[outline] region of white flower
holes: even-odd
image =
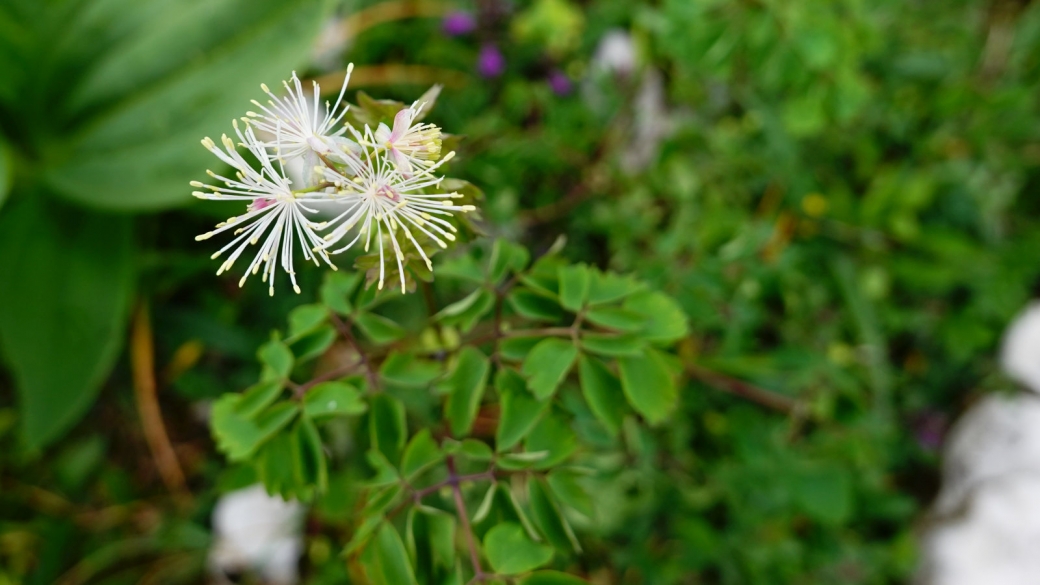
[[[1040,302],[1034,302],[1022,310],[1005,332],[1001,352],[1001,364],[1006,374],[1034,392],[1040,393]]]
[[[337,199],[348,207],[329,223],[338,226],[325,237],[325,247],[332,247],[353,228],[359,226],[358,234],[349,242],[332,253],[338,253],[350,248],[364,236],[364,250],[369,251],[373,238],[378,246],[380,258],[380,273],[378,288],[383,288],[385,273],[384,250],[384,235],[389,239],[400,271],[402,293],[405,289],[404,256],[399,238],[403,237],[412,243],[428,267],[432,269],[432,263],[412,230],[427,237],[442,248],[448,247],[444,240],[454,241],[456,228],[446,219],[452,217],[454,212],[467,212],[476,209],[470,205],[455,205],[452,199],[461,198],[460,193],[424,192],[429,188],[439,188],[442,179],[432,175],[432,171],[453,158],[455,152],[450,152],[441,160],[415,175],[407,176],[397,170],[391,161],[373,148],[365,148],[363,154],[346,157],[346,165],[354,176],[350,178],[333,169],[324,169],[325,180],[338,188]],[[374,138],[369,127],[361,144],[373,144]]]
[[[246,571],[259,573],[267,584],[292,585],[299,581],[297,566],[304,546],[302,531],[306,510],[299,502],[268,495],[263,486],[259,484],[223,495],[217,502],[212,515],[214,539],[210,549],[208,561],[211,570],[220,577],[227,573]]]
[[[201,199],[225,201],[242,201],[247,203],[246,212],[218,224],[213,231],[197,236],[196,240],[204,240],[233,228],[235,238],[211,257],[215,259],[228,250],[234,249],[218,270],[218,275],[230,269],[239,256],[250,246],[262,242],[238,285],[243,285],[250,274],[263,270],[263,281],[268,283],[273,297],[275,273],[278,264],[289,275],[295,292],[300,293],[293,268],[294,241],[299,238],[304,257],[317,263],[320,256],[331,268],[337,269],[320,246],[324,243],[315,230],[323,228],[324,224],[312,222],[304,214],[316,212],[304,202],[328,199],[329,195],[315,190],[293,191],[282,170],[276,171],[262,143],[257,140],[250,126],[242,134],[236,121],[234,125],[242,146],[246,147],[259,162],[261,171],[255,170],[236,150],[234,141],[226,135],[222,136],[223,151],[208,137],[201,142],[205,147],[236,170],[236,178],[232,179],[207,171],[214,178],[224,183],[224,186],[211,186],[195,181],[191,182],[192,187],[209,189],[210,192],[196,191],[192,194]]]
[[[350,106],[342,101],[353,69],[353,64],[349,64],[339,95],[333,105],[326,101],[323,116],[319,117],[320,88],[316,81],[312,81],[312,94],[309,98],[304,93],[301,83],[294,70],[291,78],[292,84],[282,81],[287,93],[283,98],[275,95],[266,84],[261,84],[261,89],[270,97],[267,107],[256,100],[252,101],[262,112],[249,111],[244,119],[258,129],[276,138],[259,144],[271,151],[279,160],[288,160],[313,153],[319,156],[338,155],[346,148],[351,148],[350,141],[342,137],[347,128],[339,124]]]
[[[411,107],[403,109],[396,114],[392,130],[385,123],[380,123],[374,134],[374,146],[385,149],[400,172],[407,178],[415,172],[429,169],[440,156],[442,140],[440,128],[432,124],[411,124],[419,114],[424,106],[416,101]]]

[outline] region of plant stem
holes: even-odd
[[[473,581],[481,581],[487,576],[484,572],[480,564],[479,555],[474,535],[459,485],[460,478],[457,474],[453,456],[448,456],[446,462],[449,472],[449,484],[452,489],[455,504],[467,541],[471,561],[475,574]]]

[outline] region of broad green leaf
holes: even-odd
[[[371,313],[365,312],[359,314],[355,317],[355,321],[359,328],[365,336],[377,344],[382,345],[387,344],[402,338],[405,334],[405,330],[395,322],[385,317]]]
[[[468,332],[485,315],[493,309],[495,302],[495,294],[485,288],[480,288],[461,300],[450,305],[437,314],[436,318],[447,324],[458,325],[462,332]]]
[[[499,348],[500,356],[506,360],[516,362],[520,362],[524,360],[531,350],[540,340],[538,337],[508,337],[499,341]]]
[[[644,286],[632,277],[627,275],[623,276],[610,272],[602,272],[596,269],[590,269],[588,296],[588,305],[594,305],[610,303],[619,300],[644,288]]]
[[[390,485],[382,486],[377,489],[368,492],[368,498],[363,508],[359,515],[366,516],[380,515],[394,507],[401,501],[401,497],[404,492],[403,487],[400,483],[395,483]]]
[[[279,379],[286,379],[292,370],[294,363],[294,357],[292,352],[285,343],[277,339],[273,339],[265,344],[258,350],[258,358],[262,364]]]
[[[488,270],[488,279],[491,283],[496,285],[503,280],[510,271],[517,272],[522,271],[529,261],[530,255],[526,248],[517,244],[498,238],[493,245]]]
[[[589,270],[584,264],[578,264],[559,268],[560,301],[562,306],[571,311],[579,311],[588,299],[589,281]]]
[[[427,535],[434,566],[442,567],[448,569],[454,567],[456,556],[456,516],[433,508],[424,507],[419,509],[419,513],[425,518],[427,531]]]
[[[569,524],[562,514],[557,504],[553,499],[547,487],[541,479],[533,478],[528,483],[529,497],[532,513],[532,517],[539,530],[554,547],[565,550],[571,548],[576,552],[581,553],[581,548]]]
[[[587,518],[592,519],[594,511],[592,500],[589,494],[577,480],[578,475],[572,471],[556,469],[549,472],[546,477],[547,482],[552,492],[556,497],[557,501],[575,510]]]
[[[290,312],[288,317],[289,329],[289,343],[296,339],[313,331],[328,319],[328,313],[325,306],[318,304],[310,304],[296,307]]]
[[[297,423],[293,435],[293,441],[297,456],[295,462],[295,476],[301,487],[312,487],[316,493],[324,492],[328,486],[328,469],[323,446],[319,432],[309,417],[303,415]]]
[[[559,305],[551,299],[524,288],[516,288],[506,297],[510,304],[517,313],[526,318],[538,321],[559,321],[563,316],[563,312]]]
[[[304,413],[310,418],[316,420],[329,417],[358,415],[364,413],[368,408],[359,391],[351,385],[344,382],[334,381],[327,381],[318,384],[307,390],[303,400]]]
[[[500,417],[496,435],[496,450],[501,451],[507,450],[521,441],[535,425],[549,403],[534,399],[526,389],[526,384],[523,378],[512,369],[505,368],[498,371],[495,378],[495,386],[498,391],[500,400]]]
[[[361,273],[355,272],[348,274],[336,271],[326,272],[325,279],[320,290],[321,302],[332,311],[344,316],[353,313],[353,307],[349,299],[360,282],[362,277]]]
[[[346,545],[342,553],[345,557],[351,555],[358,550],[365,548],[376,531],[386,520],[381,516],[370,516],[364,518],[360,525],[354,531],[353,535]]]
[[[638,334],[641,338],[660,343],[668,343],[676,341],[688,335],[688,324],[686,315],[675,300],[663,293],[652,291],[645,291],[633,295],[627,298],[623,305],[625,309],[644,315],[649,321],[644,329]]]
[[[794,490],[795,502],[805,513],[815,520],[828,525],[840,525],[848,521],[853,511],[854,479],[848,471],[840,467],[819,465],[797,470],[795,475]]]
[[[507,453],[501,456],[497,462],[499,468],[510,471],[514,471],[531,469],[535,467],[537,463],[546,459],[550,456],[549,450],[542,450],[540,451],[532,451]]]
[[[449,422],[454,437],[462,437],[469,434],[473,424],[486,387],[489,370],[488,358],[479,350],[473,347],[466,347],[461,351],[454,371],[447,381],[447,385],[450,389],[450,394],[445,405],[445,416]]]
[[[547,570],[543,570],[534,572],[520,580],[518,585],[588,585],[588,582],[575,576],[557,571]]]
[[[13,184],[13,154],[1,135],[0,137],[0,209],[2,209]]]
[[[577,448],[577,438],[567,421],[564,417],[556,413],[550,413],[541,419],[528,435],[525,441],[526,452],[533,453],[543,452],[548,454],[539,460],[534,465],[534,469],[547,469],[561,463],[572,455]]]
[[[496,573],[509,575],[527,572],[544,565],[552,559],[553,553],[552,547],[532,541],[526,534],[522,526],[512,523],[502,523],[492,528],[484,537],[484,551],[492,568]]]
[[[469,459],[475,461],[489,461],[494,457],[494,453],[488,445],[482,441],[474,439],[467,439],[461,442],[458,452]]]
[[[436,362],[416,358],[413,354],[407,353],[391,352],[383,362],[380,368],[380,375],[387,381],[396,385],[414,388],[426,387],[442,374],[443,366]]]
[[[315,330],[293,341],[291,345],[291,350],[295,354],[297,363],[304,363],[322,355],[329,349],[338,337],[338,333],[330,324],[320,325],[316,330]]]
[[[39,449],[59,437],[83,416],[93,403],[123,346],[134,281],[133,241],[130,218],[75,210],[43,198],[39,193],[22,197],[0,211],[0,337],[0,346],[18,392],[22,435],[29,449]]]
[[[402,458],[401,471],[406,479],[410,480],[420,473],[442,461],[445,456],[432,437],[429,429],[422,429],[409,441]]]
[[[400,475],[394,467],[380,451],[376,449],[371,449],[365,453],[366,460],[371,467],[375,472],[375,476],[366,480],[365,485],[372,487],[379,487],[399,483],[401,479]]]
[[[526,357],[522,366],[522,373],[528,377],[528,389],[540,400],[544,400],[552,396],[571,368],[578,354],[578,350],[570,341],[554,338],[548,338],[539,342]]]
[[[579,375],[582,391],[589,408],[596,417],[607,429],[614,437],[619,433],[625,412],[625,396],[621,384],[617,378],[613,376],[599,360],[588,356],[581,356],[579,363]]]
[[[246,418],[252,418],[275,401],[281,395],[283,387],[281,382],[276,380],[270,380],[272,381],[260,382],[246,390],[241,396],[237,403],[235,409],[238,414]]]
[[[362,557],[362,561],[366,567],[366,572],[371,583],[410,585],[417,585],[416,578],[407,552],[399,534],[392,524],[384,523],[378,529]]]
[[[250,417],[243,416],[237,408],[243,396],[238,394],[226,394],[214,403],[211,413],[211,429],[218,447],[231,461],[241,461],[247,459],[266,441],[291,422],[300,411],[293,402],[282,402],[269,407],[258,415]]]
[[[191,191],[184,182],[218,161],[197,143],[203,136],[226,132],[229,120],[244,114],[251,98],[262,98],[258,83],[267,82],[274,86],[305,60],[330,6],[322,0],[195,0],[183,2],[125,6],[130,16],[139,11],[150,16],[112,37],[123,23],[116,19],[100,23],[92,36],[99,39],[120,38],[91,56],[64,107],[67,116],[91,114],[86,124],[67,137],[46,163],[44,176],[48,183],[72,200],[93,206],[131,210],[157,209],[187,202]],[[71,48],[56,58],[77,57]]]
[[[601,334],[584,332],[581,337],[581,345],[583,349],[591,353],[610,357],[637,356],[641,354],[645,344],[643,340],[631,335]]]
[[[647,324],[649,319],[642,314],[617,307],[611,307],[598,307],[589,309],[585,314],[586,319],[590,322],[605,328],[625,332],[634,332],[643,329]]]
[[[407,430],[404,405],[398,400],[384,393],[380,393],[371,398],[369,421],[370,440],[373,447],[381,452],[392,465],[398,464],[407,436]]]
[[[258,476],[269,494],[277,494],[287,499],[296,497],[300,487],[296,477],[296,469],[299,452],[298,447],[294,442],[290,433],[277,433],[260,446],[255,458],[255,464]]]
[[[648,349],[643,355],[636,357],[627,357],[618,359],[621,376],[622,388],[629,402],[636,411],[643,415],[650,424],[659,424],[674,411],[678,402],[678,395],[675,382],[661,355],[654,350]]]

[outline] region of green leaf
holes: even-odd
[[[548,338],[539,342],[530,352],[525,359],[522,366],[522,373],[528,377],[528,389],[540,400],[544,400],[552,396],[573,365],[579,351],[571,342],[554,338]]]
[[[657,351],[648,349],[645,354],[637,357],[620,358],[618,361],[621,375],[622,388],[629,402],[636,411],[643,415],[650,424],[659,424],[674,411],[678,402],[678,395],[675,382],[662,357]]]
[[[486,387],[489,365],[488,358],[479,350],[470,346],[461,351],[454,371],[446,383],[451,392],[445,405],[445,416],[449,421],[452,433],[456,437],[468,436],[473,424]]]
[[[532,541],[526,534],[522,526],[507,521],[494,527],[484,536],[484,551],[492,568],[496,573],[509,575],[527,572],[546,564],[552,559],[553,553],[552,547]]]
[[[13,155],[11,149],[0,135],[0,208],[2,208],[8,196],[13,183],[14,176],[13,169]]]
[[[204,2],[147,4],[147,8],[123,3],[128,14],[144,10],[148,17],[126,26],[124,18],[91,31],[90,39],[107,39],[105,50],[90,55],[84,77],[68,85],[75,89],[64,105],[67,116],[90,117],[78,131],[62,138],[62,147],[45,164],[44,179],[68,198],[88,205],[127,210],[157,209],[189,201],[186,180],[217,161],[197,143],[205,135],[217,136],[233,117],[242,116],[251,98],[260,98],[259,81],[273,83],[304,62],[328,12],[329,3],[319,0],[211,0]],[[57,58],[83,59],[70,50]]]
[[[337,271],[327,272],[320,290],[321,302],[332,311],[344,316],[351,314],[354,310],[349,299],[360,282],[362,277],[362,273],[354,272],[347,274]]]
[[[329,349],[338,337],[337,331],[330,325],[326,324],[320,326],[312,332],[299,338],[292,342],[291,348],[296,357],[296,363],[304,363],[322,355]]]
[[[380,393],[372,397],[369,416],[370,441],[373,447],[381,452],[391,464],[396,465],[400,460],[401,452],[405,445],[407,430],[404,405],[398,400],[384,393]]]
[[[380,375],[387,381],[396,385],[412,388],[425,387],[442,374],[442,366],[438,363],[416,358],[413,354],[407,353],[391,352],[380,367]]]
[[[379,528],[362,558],[363,563],[370,583],[410,585],[417,585],[416,578],[409,558],[403,542],[396,529],[389,523],[384,523]]]
[[[640,355],[645,345],[644,341],[632,335],[602,334],[583,332],[581,338],[581,345],[583,349],[591,353],[611,357],[627,357]]]
[[[335,381],[327,381],[318,384],[309,389],[304,396],[303,401],[304,413],[310,418],[316,420],[329,417],[358,415],[364,413],[368,408],[359,391],[351,385],[343,382]]]
[[[456,538],[456,517],[451,514],[431,508],[423,507],[418,510],[426,518],[428,540],[432,554],[434,566],[450,569],[455,566],[456,552],[455,546]]]
[[[495,306],[495,295],[490,291],[484,288],[480,288],[461,300],[450,305],[437,314],[436,318],[445,323],[449,324],[458,325],[462,332],[467,332],[472,329],[475,324]]]
[[[420,473],[438,463],[444,459],[444,454],[432,437],[429,429],[422,429],[410,440],[404,452],[401,465],[401,472],[406,479],[410,480]]]
[[[486,443],[475,439],[467,439],[461,442],[459,449],[459,453],[465,457],[473,461],[489,461],[494,457],[494,453]]]
[[[536,293],[528,289],[518,287],[507,296],[507,300],[516,312],[526,318],[538,321],[557,321],[563,318],[563,312],[558,304],[551,299]]]
[[[524,379],[512,369],[505,368],[498,371],[495,378],[495,386],[498,391],[500,399],[500,418],[496,434],[496,450],[501,451],[510,449],[526,436],[534,426],[545,410],[549,403],[545,401],[539,401],[533,398],[527,390]]]
[[[254,417],[243,416],[237,408],[242,398],[240,394],[226,394],[214,403],[211,413],[211,427],[217,447],[232,461],[240,461],[248,459],[259,447],[292,421],[300,411],[293,402],[283,402],[273,405]]]
[[[500,340],[499,345],[499,350],[501,357],[507,360],[515,362],[523,361],[540,339],[536,337],[513,337]]]
[[[618,436],[625,413],[625,396],[620,383],[599,360],[588,356],[581,356],[579,363],[579,375],[583,395],[591,411],[613,436]]]
[[[286,379],[291,372],[294,364],[294,357],[292,352],[285,343],[277,339],[273,339],[265,344],[258,350],[258,359],[276,376],[281,379]]]
[[[853,502],[854,480],[847,470],[834,466],[815,465],[798,471],[795,475],[794,493],[796,505],[812,518],[822,523],[835,526],[844,524],[851,517],[853,510]]]
[[[355,321],[362,333],[376,344],[382,345],[390,343],[402,338],[405,334],[405,330],[399,325],[393,321],[385,317],[371,313],[366,312],[358,314],[355,318]]]
[[[375,476],[367,480],[365,484],[371,487],[379,487],[399,483],[401,479],[400,475],[394,467],[381,452],[375,449],[371,449],[365,453],[366,460],[374,471]]]
[[[296,339],[313,331],[326,321],[328,317],[328,311],[325,306],[318,304],[310,304],[296,307],[289,314],[288,320],[289,326],[289,343]]]
[[[488,270],[488,279],[491,283],[496,285],[502,281],[509,272],[520,272],[526,267],[531,256],[525,247],[502,239],[496,239],[493,245]]]
[[[543,481],[537,477],[528,482],[529,496],[533,520],[541,532],[552,545],[560,549],[572,548],[576,552],[581,553],[581,548],[569,524],[562,514],[558,506],[551,496]]]
[[[539,421],[526,438],[525,447],[528,452],[534,453],[543,452],[548,454],[534,465],[534,469],[547,469],[561,463],[572,455],[577,448],[577,438],[567,421],[560,414],[550,413]]]
[[[648,319],[639,313],[616,307],[599,307],[589,309],[585,314],[588,321],[602,327],[624,332],[634,332],[642,329],[648,324]]]
[[[497,482],[492,481],[480,504],[474,513],[473,520],[474,523],[479,523],[486,519],[490,513],[494,500],[494,496],[498,486]]]
[[[588,585],[588,582],[577,577],[561,572],[549,570],[537,571],[529,575],[520,580],[518,585]]]
[[[319,432],[310,418],[304,416],[298,421],[293,434],[293,443],[298,455],[295,460],[295,477],[300,487],[309,488],[313,487],[314,491],[318,493],[324,492],[328,486],[328,469],[323,446]]]
[[[549,486],[559,502],[575,510],[589,519],[593,518],[594,510],[592,500],[589,494],[580,484],[577,479],[579,475],[571,471],[556,469],[548,473],[546,477]]]
[[[134,281],[133,242],[130,217],[104,215],[65,207],[35,194],[17,199],[0,214],[0,345],[18,391],[22,435],[29,450],[41,448],[59,437],[88,411],[120,352],[125,332]]]
[[[631,276],[623,276],[610,272],[602,272],[594,268],[590,270],[588,296],[588,305],[594,305],[612,303],[638,291],[645,287]]]
[[[560,301],[562,306],[571,311],[577,311],[581,309],[588,298],[589,284],[589,269],[583,264],[560,267],[559,272]]]
[[[252,418],[269,406],[281,395],[283,387],[281,382],[277,380],[270,380],[272,381],[260,382],[246,390],[241,396],[235,408],[237,414],[246,418]]]
[[[644,315],[649,321],[643,331],[638,335],[642,338],[659,343],[668,343],[676,341],[688,335],[688,323],[686,315],[673,298],[662,293],[654,291],[644,291],[629,297],[623,305],[625,309]]]

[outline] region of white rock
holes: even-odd
[[[1001,364],[1006,374],[1031,390],[1040,393],[1040,302],[1034,302],[1019,314],[1005,333],[1001,354]]]
[[[261,576],[268,585],[295,585],[298,581],[298,562],[303,549],[302,527],[306,508],[296,501],[287,502],[278,497],[270,497],[260,484],[221,496],[213,512],[214,543],[209,553],[209,564],[212,572],[219,577],[234,573],[250,572]]]

